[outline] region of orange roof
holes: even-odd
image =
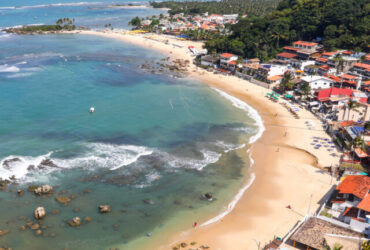
[[[327,71],[331,69],[332,68],[327,65],[324,65],[319,68],[322,70]]]
[[[279,75],[276,75],[266,78],[270,81],[276,81],[282,79],[283,77]]]
[[[341,82],[341,78],[333,75],[327,74],[323,75],[329,78],[329,79],[333,80],[338,83],[339,83]]]
[[[235,56],[236,56],[236,55],[229,53],[224,53],[219,56],[223,57],[228,58]]]
[[[370,69],[370,64],[361,63],[357,63],[355,64],[354,65],[354,66],[359,68]]]
[[[233,61],[228,62],[228,64],[235,65],[237,64],[237,61],[235,60],[231,60]]]
[[[363,199],[368,192],[370,188],[370,177],[361,175],[349,175],[351,176],[347,176],[337,187],[336,190],[343,194],[352,194],[358,197],[359,198]]]
[[[370,195],[367,194],[363,200],[357,205],[357,208],[361,209],[365,211],[370,212]]]
[[[359,158],[366,158],[370,156],[360,148],[355,148],[354,151]]]
[[[370,85],[370,80],[366,80],[368,81],[363,81],[362,84],[365,85]]]
[[[282,47],[286,50],[299,51],[299,48],[289,47],[291,46],[284,46],[286,47]]]
[[[329,60],[326,58],[317,58],[316,61],[322,62],[326,62]]]
[[[297,41],[292,44],[297,45],[310,46],[314,46],[318,44],[317,43],[302,41]]]
[[[325,52],[322,54],[326,56],[330,56],[340,53],[338,51],[334,51],[332,52]]]
[[[346,74],[345,74],[340,77],[351,80],[356,79],[357,79],[357,77],[352,75]]]
[[[283,52],[276,55],[276,56],[280,57],[289,58],[293,58],[297,56],[298,55],[286,52]]]
[[[339,124],[343,127],[351,126],[356,123],[355,121],[351,120],[347,121],[344,121]]]
[[[341,53],[348,55],[350,55],[354,53],[351,51],[344,51]]]

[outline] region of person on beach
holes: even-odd
[[[193,227],[196,227],[197,226],[197,222],[194,222]]]

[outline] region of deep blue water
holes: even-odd
[[[204,212],[215,214],[224,208],[225,202],[229,201],[243,182],[243,170],[249,163],[239,157],[235,150],[247,142],[259,129],[245,110],[236,108],[237,104],[223,98],[218,92],[190,79],[177,79],[168,74],[163,75],[147,72],[139,67],[145,63],[154,64],[162,59],[162,54],[106,38],[84,35],[52,35],[24,36],[0,34],[0,178],[7,179],[14,175],[19,185],[10,187],[0,194],[0,230],[10,229],[10,234],[0,237],[0,246],[9,246],[15,249],[52,249],[105,249],[114,244],[121,249],[141,249],[133,242],[140,241],[147,243],[169,230],[181,230],[187,227],[181,219],[187,216],[199,220],[204,219]],[[153,10],[112,9],[96,10],[85,4],[81,6],[70,6],[9,9],[0,9],[0,27],[32,23],[35,15],[43,24],[63,16],[76,17],[76,22],[102,27],[107,18],[116,18],[123,28],[131,16],[151,14]],[[36,236],[33,230],[20,231],[19,227],[31,220],[34,209],[40,205],[45,206],[48,214],[43,221],[43,236]],[[54,197],[36,197],[25,189],[31,184],[49,184],[55,187]],[[77,228],[70,228],[66,222],[75,216],[92,216],[92,222]],[[69,196],[77,195],[66,208],[54,201],[57,194]],[[111,204],[113,212],[103,216],[97,212],[98,204]],[[2,1],[0,6],[29,6],[29,1]],[[213,203],[200,199],[205,192],[210,192],[217,198]],[[39,166],[44,159],[51,159],[57,167]],[[13,192],[18,189],[26,191],[23,197],[17,197]],[[32,5],[52,3],[43,1],[32,1]],[[90,115],[89,108],[95,106],[95,112]],[[53,215],[50,211],[59,209],[59,214]],[[4,164],[6,160],[16,159],[13,163]],[[153,204],[144,203],[144,199],[151,199]],[[152,237],[145,236],[152,232]]]

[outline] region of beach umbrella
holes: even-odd
[[[318,140],[313,140],[313,142],[318,142]]]

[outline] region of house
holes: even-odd
[[[297,49],[303,49],[312,50],[316,50],[318,47],[318,43],[302,41],[297,41],[293,43],[293,47]]]
[[[219,59],[218,57],[210,55],[205,55],[201,57],[201,65],[208,67],[212,67],[216,65],[218,63]]]
[[[334,211],[338,211],[340,214],[337,218],[345,223],[350,225],[355,231],[366,233],[364,234],[368,236],[370,232],[368,229],[370,226],[370,197],[369,193],[370,189],[370,177],[363,175],[349,175],[344,178],[339,184],[336,189],[331,200],[332,208]]]
[[[361,233],[351,230],[349,226],[339,225],[339,223],[333,223],[323,219],[315,217],[309,217],[304,219],[292,233],[287,240],[286,243],[294,247],[294,249],[324,249],[325,245],[329,242],[331,237],[340,236],[338,239],[342,239],[347,237],[352,238],[359,239],[359,241],[356,241],[346,249],[357,249],[358,244],[362,242],[362,237]]]
[[[316,90],[325,89],[329,88],[333,86],[334,81],[328,78],[321,76],[317,76],[313,75],[311,76],[306,76],[301,78],[302,83],[306,82],[307,83],[308,83],[311,89],[312,90]]]
[[[276,55],[276,57],[277,60],[280,60],[284,62],[289,63],[291,59],[293,59],[297,57],[297,54],[287,52],[283,52]]]
[[[238,58],[238,56],[230,53],[224,53],[220,55],[220,66],[221,68],[229,70],[229,68],[230,66],[234,68],[235,70],[236,61]],[[234,63],[233,61],[235,61],[235,65]],[[231,64],[229,63],[232,62]]]
[[[340,70],[343,72],[348,72],[355,64],[359,62],[359,58],[351,56],[342,56],[341,61],[340,61],[333,57],[328,59],[327,64],[329,66]],[[341,62],[341,66],[340,64]]]
[[[315,57],[319,57],[319,55],[318,51],[321,47],[318,43],[302,41],[297,41],[293,43],[293,48],[299,49],[297,52],[297,59],[302,60],[308,60]]]
[[[354,64],[352,70],[351,68],[351,72],[362,75],[364,78],[369,79],[370,79],[370,63],[359,63],[361,62]]]
[[[322,66],[318,68],[317,73],[320,75],[334,74],[336,71],[336,69],[329,66],[325,64],[325,65]]]
[[[259,67],[255,75],[256,78],[263,81],[268,81],[268,78],[275,76],[279,76],[284,75],[284,74],[288,69],[288,67],[279,65],[262,64],[261,67]]]
[[[370,120],[370,110],[369,106],[370,105],[363,101],[367,100],[367,96],[362,92],[354,92],[353,95],[352,99],[357,100],[358,100],[358,105],[355,109],[349,110],[345,104],[341,109],[340,108],[337,112],[337,120],[340,121],[351,120],[359,122],[365,122]]]
[[[267,83],[275,85],[279,84],[284,77],[281,75],[273,75],[275,76],[271,76],[267,78]]]

